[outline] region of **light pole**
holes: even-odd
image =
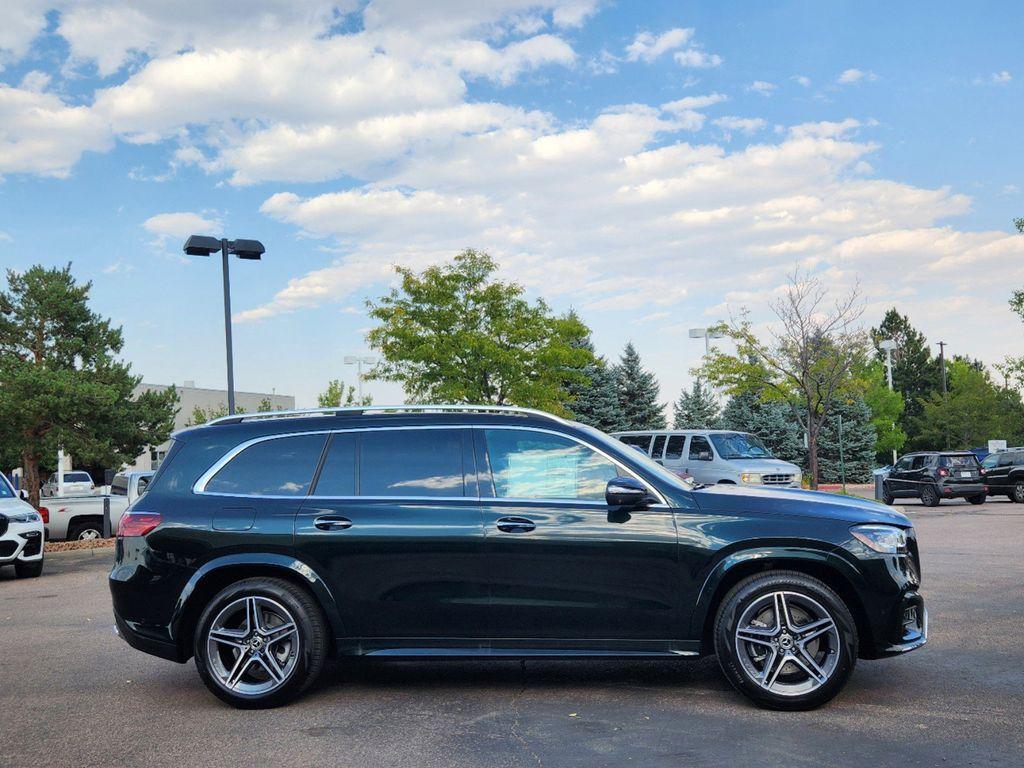
[[[896,341],[889,339],[879,341],[879,348],[885,351],[886,355],[886,364],[887,382],[891,392],[893,389],[892,362],[892,352],[897,346]],[[893,465],[895,465],[897,459],[895,446],[892,450],[893,458]]]
[[[363,364],[371,365],[376,362],[376,358],[369,356],[361,356],[349,355],[344,357],[344,363],[349,365],[353,364],[357,365],[358,392],[359,404],[363,405],[363,377],[362,368]]]
[[[220,251],[222,256],[223,288],[226,349],[228,414],[232,416],[235,412],[235,403],[230,295],[229,270],[229,255],[233,254],[242,259],[251,260],[260,260],[265,249],[260,241],[243,239],[229,240],[224,238],[218,239],[213,237],[192,235],[188,238],[183,247],[184,252],[189,255],[209,256],[214,252]]]
[[[705,342],[705,356],[706,358],[710,351],[710,339],[715,338],[713,339],[723,338],[725,334],[719,331],[711,331],[706,328],[693,328],[689,330],[689,337],[694,339],[699,338],[703,338]]]

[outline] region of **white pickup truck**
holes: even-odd
[[[114,535],[121,517],[128,506],[144,493],[154,471],[129,472],[116,475],[112,481],[109,495],[85,495],[43,499],[40,512],[44,517],[47,540],[84,540],[101,538],[103,534],[103,516],[105,499],[109,501],[110,534]]]

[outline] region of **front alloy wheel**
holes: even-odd
[[[1014,502],[1019,503],[1024,503],[1024,481],[1018,481],[1014,486],[1013,491],[1012,498]]]
[[[754,576],[738,584],[724,600],[716,622],[715,643],[722,669],[733,685],[762,706],[778,709],[809,709],[828,701],[843,687],[855,664],[857,639],[852,617],[842,600],[822,582],[800,573],[778,571]]]
[[[206,686],[222,700],[241,708],[260,708],[280,705],[299,695],[319,674],[327,654],[328,632],[320,608],[309,593],[285,580],[259,577],[244,580],[225,588],[209,602],[199,620],[195,637],[194,652],[197,669]]]

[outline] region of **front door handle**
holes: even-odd
[[[345,517],[333,515],[324,515],[316,518],[314,522],[315,527],[319,530],[326,531],[335,531],[348,529],[352,526],[352,522]]]
[[[500,531],[510,533],[526,533],[534,530],[536,526],[534,522],[526,518],[518,517],[505,517],[497,520],[497,527]]]

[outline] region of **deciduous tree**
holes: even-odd
[[[372,405],[372,395],[364,395],[361,401],[356,392],[356,387],[350,385],[346,386],[345,382],[339,379],[333,379],[328,382],[327,389],[317,396],[318,406],[323,408],[364,405]]]

